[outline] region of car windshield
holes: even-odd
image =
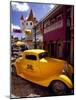
[[[41,59],[47,57],[48,57],[48,53],[46,52],[41,53],[39,55],[39,59]]]

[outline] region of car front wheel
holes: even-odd
[[[53,81],[51,84],[51,88],[52,92],[56,95],[65,95],[67,92],[67,87],[63,82],[59,81]]]

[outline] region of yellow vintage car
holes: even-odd
[[[16,74],[21,77],[32,82],[45,87],[50,87],[53,92],[57,95],[64,94],[66,93],[68,89],[72,89],[73,88],[73,84],[71,80],[71,79],[73,72],[73,67],[65,61],[63,60],[52,58],[48,57],[48,53],[44,50],[38,49],[30,49],[32,50],[27,50],[22,53],[21,57],[17,58],[15,62],[16,63],[14,63],[11,65],[12,71],[15,75]]]

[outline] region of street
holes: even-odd
[[[11,98],[17,97],[15,98],[22,97],[38,97],[43,96],[41,97],[47,96],[51,96],[54,94],[50,93],[49,89],[38,85],[30,82],[19,77],[14,75],[11,75]],[[12,97],[12,95],[13,95],[13,96]]]
[[[11,98],[20,98],[27,97],[25,98],[30,97],[43,97],[52,96],[56,96],[51,92],[50,92],[48,88],[44,87],[38,85],[23,79],[18,76],[12,75],[11,76]],[[69,93],[67,94],[71,94],[73,93]]]

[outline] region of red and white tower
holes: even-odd
[[[31,9],[29,14],[27,18],[24,18],[23,14],[20,19],[20,26],[22,31],[25,35],[25,40],[31,49],[33,44],[32,41],[33,43],[33,29],[35,21],[35,17],[34,17],[32,9]]]

